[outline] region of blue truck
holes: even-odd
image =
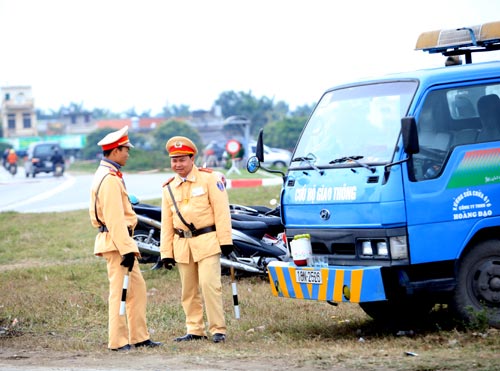
[[[385,76],[333,87],[322,95],[305,125],[297,143],[284,180],[281,196],[281,217],[289,241],[298,235],[309,235],[313,257],[322,255],[327,264],[322,266],[298,266],[293,261],[269,263],[268,271],[272,293],[278,297],[325,301],[333,304],[345,302],[358,303],[367,314],[376,320],[391,321],[424,318],[437,303],[447,305],[461,320],[472,321],[483,315],[491,326],[500,327],[500,61],[472,63],[473,54],[500,50],[500,21],[476,26],[422,33],[415,49],[431,53],[441,53],[450,61],[441,67]],[[262,167],[262,150],[248,160],[247,169],[252,173]],[[262,130],[258,142],[262,146]]]

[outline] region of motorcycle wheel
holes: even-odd
[[[54,172],[54,176],[57,177],[59,177],[63,175],[63,167],[61,165],[57,165],[55,168]]]
[[[159,249],[160,243],[152,236],[149,242],[151,244],[158,250],[156,251],[146,250],[141,247],[141,243],[145,243],[149,238],[149,232],[142,230],[135,230],[134,233],[133,238],[137,243],[141,256],[138,260],[140,264],[144,264],[155,263],[157,262],[160,255]]]

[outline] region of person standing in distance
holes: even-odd
[[[14,148],[10,149],[8,154],[7,157],[8,170],[10,171],[10,167],[13,166],[17,166],[18,157],[14,149],[12,149]]]
[[[221,253],[228,256],[233,250],[231,231],[231,221],[228,197],[224,185],[218,176],[209,169],[199,168],[194,164],[197,151],[195,144],[189,138],[176,136],[169,139],[165,145],[170,157],[172,170],[177,174],[163,185],[162,196],[162,213],[160,247],[161,265],[168,269],[177,263],[182,288],[181,300],[186,318],[187,333],[183,336],[173,339],[178,342],[205,339],[207,338],[203,317],[203,302],[205,305],[209,332],[214,343],[226,341],[226,326],[223,308],[220,259]]]
[[[130,203],[120,168],[125,165],[129,157],[129,151],[133,146],[128,139],[128,125],[121,129],[105,136],[98,144],[103,150],[103,157],[95,174],[91,188],[89,213],[92,226],[98,228],[99,232],[96,237],[93,253],[106,259],[109,284],[108,312],[109,320],[109,333],[108,348],[114,351],[127,351],[132,348],[131,344],[137,347],[156,347],[163,344],[151,341],[146,322],[146,284],[138,265],[136,261],[139,251],[132,237],[134,229],[137,223],[137,217]],[[126,303],[126,315],[119,315],[124,279],[126,271],[130,269]]]

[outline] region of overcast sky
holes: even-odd
[[[186,104],[192,109],[209,109],[221,93],[228,90],[251,92],[257,99],[263,96],[287,102],[292,109],[299,105],[315,103],[326,88],[360,77],[444,65],[444,56],[414,50],[418,35],[425,31],[471,26],[500,20],[500,0],[379,0],[351,1],[340,0],[14,0],[0,0],[0,86],[31,85],[37,109],[56,109],[71,102],[82,103],[85,109],[106,108],[119,113],[134,107],[138,113],[150,108],[155,115],[164,106]],[[481,53],[477,59],[500,59],[499,53]]]

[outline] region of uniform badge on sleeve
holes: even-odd
[[[217,187],[220,191],[224,191],[225,188],[223,183],[221,182],[223,181],[217,181]]]

